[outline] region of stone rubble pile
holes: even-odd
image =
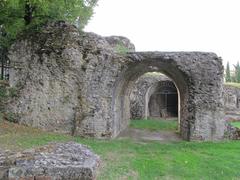
[[[51,143],[45,146],[39,148],[27,150],[22,152],[16,153],[5,151],[0,152],[0,179],[3,180],[43,180],[78,180],[82,179],[87,180],[91,180],[96,178],[96,172],[98,165],[99,167],[100,160],[99,156],[96,155],[85,146],[74,142],[69,142],[67,143]]]

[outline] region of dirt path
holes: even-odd
[[[154,131],[154,132],[146,130],[141,129],[127,128],[127,129],[121,132],[118,137],[119,139],[126,138],[130,138],[136,140],[147,140],[164,141],[181,141],[181,139],[178,134],[177,134],[173,131]]]

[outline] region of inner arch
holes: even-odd
[[[155,83],[151,86],[148,89],[145,95],[145,118],[147,119],[150,117],[157,118],[161,118],[178,117],[178,93],[177,89],[174,84],[171,80],[163,80]]]

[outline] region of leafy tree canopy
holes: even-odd
[[[50,20],[63,20],[72,23],[76,25],[81,29],[86,25],[93,13],[93,8],[97,5],[97,0],[0,0],[0,46],[4,47],[8,47],[13,40],[15,39],[17,34],[25,29],[44,23]]]

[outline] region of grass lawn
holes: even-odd
[[[239,121],[237,122],[231,122],[231,124],[235,127],[240,128],[240,122]]]
[[[232,86],[235,87],[240,88],[240,83],[229,82],[225,82],[227,83],[224,83],[224,85]]]
[[[12,149],[24,149],[45,144],[52,141],[67,141],[72,140],[87,145],[95,152],[100,155],[102,162],[102,166],[97,179],[104,180],[120,180],[124,179],[151,180],[161,179],[176,180],[186,180],[190,179],[194,180],[198,179],[209,180],[215,179],[220,180],[235,180],[240,179],[240,141],[232,141],[211,143],[209,142],[181,142],[161,143],[156,141],[138,142],[130,139],[124,140],[105,140],[83,139],[83,138],[44,132],[36,129],[25,127],[10,123],[0,122],[0,147]]]
[[[151,119],[141,119],[131,120],[130,125],[130,127],[140,129],[146,129],[151,131],[166,130],[177,130],[177,119],[175,118],[173,119],[155,119],[157,120]]]

